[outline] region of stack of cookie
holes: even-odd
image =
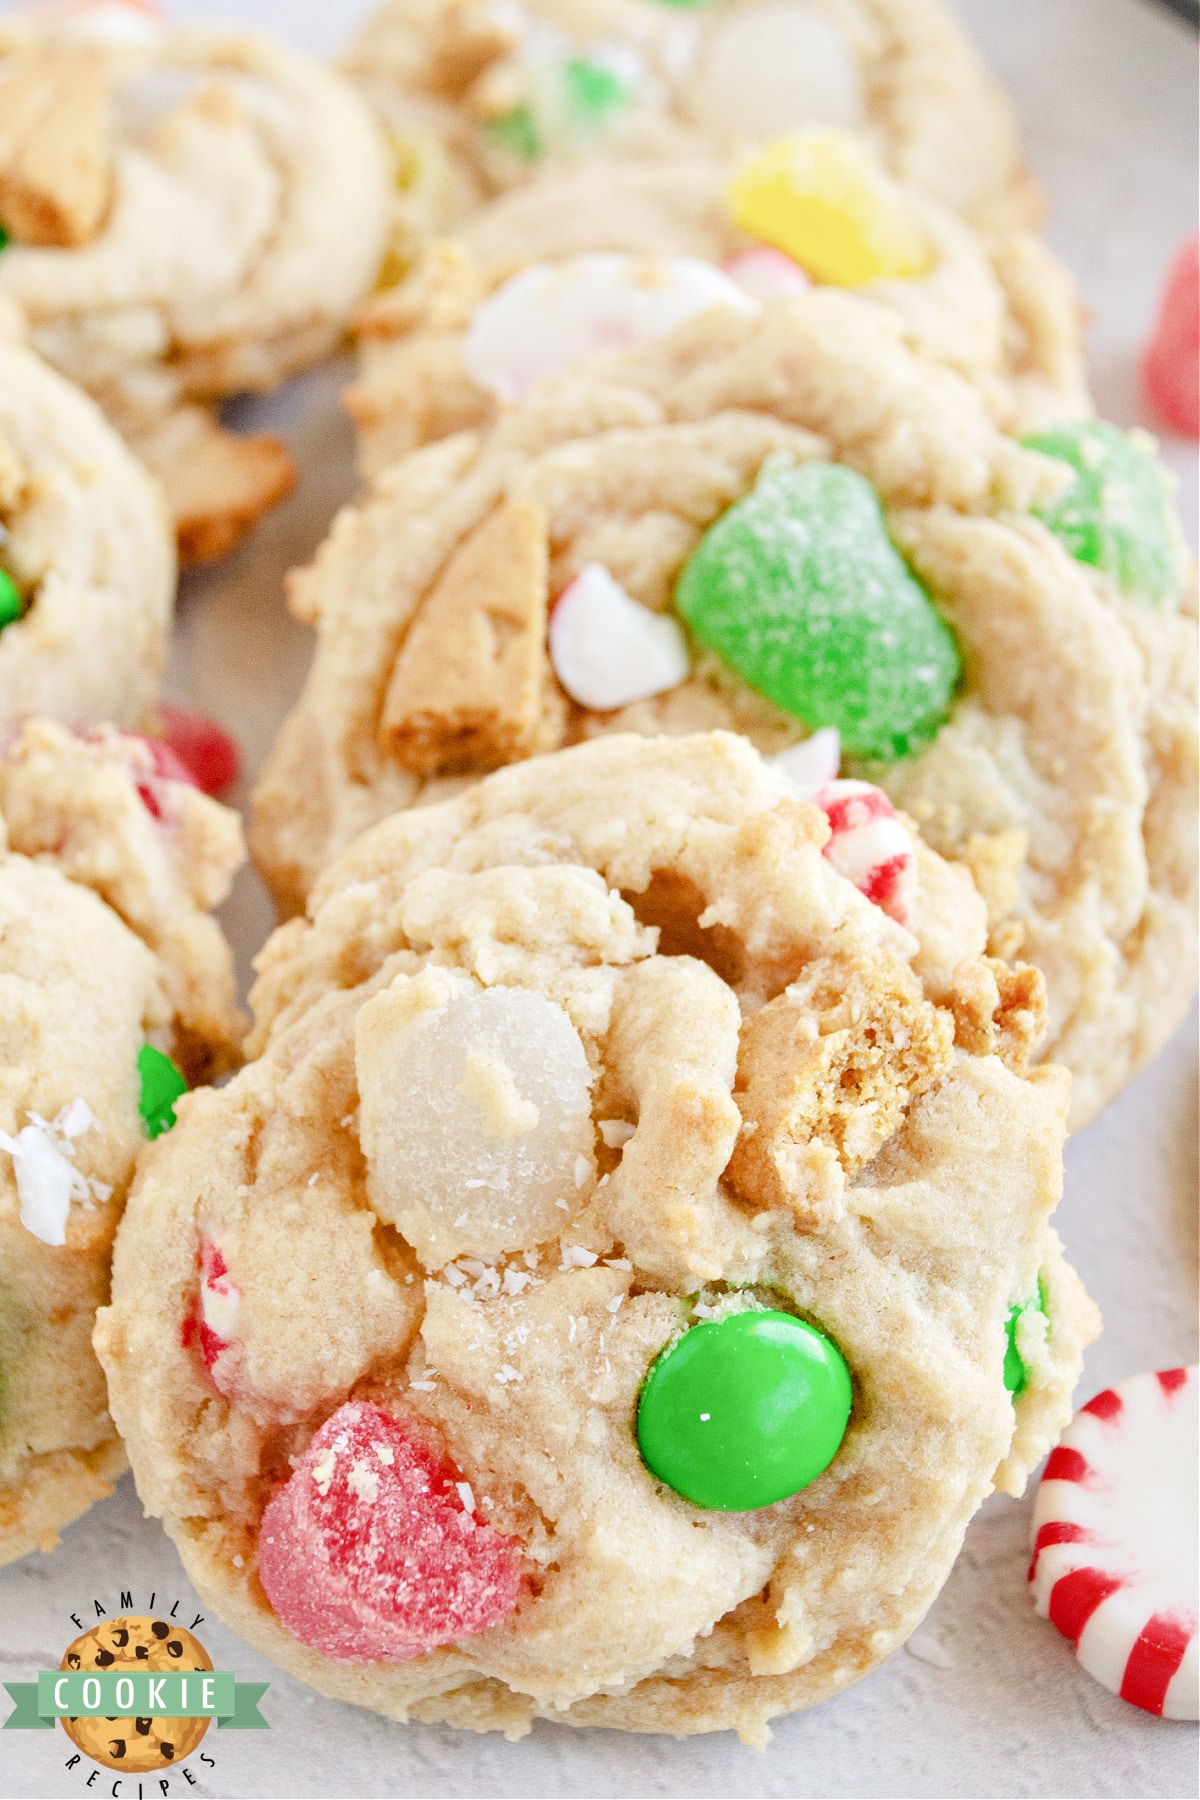
[[[766,1741],[770,1718],[836,1694],[905,1642],[945,1580],[971,1515],[993,1488],[1017,1495],[1066,1422],[1097,1315],[1051,1228],[1065,1144],[1167,1040],[1189,1000],[1195,952],[1195,580],[1152,441],[1094,419],[1072,281],[1035,234],[1039,202],[1007,106],[939,0],[521,0],[389,0],[335,72],[258,37],[173,26],[142,0],[19,16],[0,32],[0,327],[0,655],[2,972],[0,1553],[44,1547],[130,1462],[201,1595],[251,1641],[315,1688],[391,1715],[522,1734],[537,1719]],[[330,355],[353,323],[361,365],[347,393],[366,488],[288,585],[291,609],[317,633],[310,671],[255,789],[250,848],[284,920],[259,953],[248,1036],[213,909],[241,859],[240,825],[158,705],[177,563],[224,554],[293,480],[282,445],[229,430],[214,409]]]

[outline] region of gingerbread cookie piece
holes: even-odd
[[[728,155],[813,125],[854,131],[871,143],[895,174],[976,222],[1008,226],[1037,223],[1038,193],[1023,164],[1013,112],[941,0],[727,0],[697,8],[650,0],[538,0],[505,11],[460,0],[388,0],[366,26],[342,64],[367,95],[392,136],[404,185],[395,241],[397,268],[413,261],[433,230],[444,232],[481,199],[524,184],[549,169],[575,166],[598,154],[644,163],[705,151]]]
[[[160,491],[89,399],[22,345],[0,335],[0,713],[0,729],[39,713],[81,728],[107,721],[137,729],[152,719],[174,604],[175,562],[171,533]]]
[[[90,1342],[95,1310],[108,1298],[111,1246],[142,1141],[173,1124],[173,1100],[188,1085],[234,1065],[243,1024],[236,1005],[232,956],[209,910],[223,899],[243,853],[237,817],[197,792],[146,740],[107,729],[82,739],[47,721],[27,724],[0,765],[0,809],[7,845],[0,867],[0,986],[4,994],[0,1089],[0,1351],[4,1396],[0,1438],[0,1562],[55,1545],[59,1530],[107,1493],[125,1465]]]
[[[840,132],[813,131],[773,145],[740,168],[704,152],[648,163],[590,160],[577,169],[552,171],[482,208],[462,226],[460,241],[434,244],[408,281],[372,296],[359,313],[360,375],[344,397],[360,433],[360,461],[368,476],[425,441],[486,423],[535,381],[581,357],[656,337],[714,304],[731,304],[747,310],[804,292],[811,282],[845,288],[894,314],[915,351],[962,374],[979,387],[999,425],[1014,431],[1090,414],[1078,298],[1068,273],[1029,232],[979,235],[934,199],[894,181],[864,145]]]
[[[546,517],[550,622],[542,679],[545,714],[562,707],[562,742],[610,729],[681,732],[718,725],[745,731],[765,752],[780,753],[820,726],[839,732],[847,775],[883,785],[941,852],[969,861],[989,899],[995,954],[1023,952],[1048,979],[1051,1052],[1075,1071],[1075,1123],[1090,1117],[1165,1040],[1186,1007],[1195,955],[1195,629],[1187,568],[1162,471],[1147,445],[1102,426],[1070,424],[1021,446],[998,430],[977,390],[912,354],[898,320],[855,297],[823,288],[753,313],[717,307],[641,349],[613,354],[545,379],[483,435],[459,434],[388,467],[362,505],[342,513],[312,566],[293,577],[292,604],[320,633],[308,681],[258,786],[253,844],[282,906],[296,911],[321,866],[371,820],[423,796],[429,773],[404,764],[382,723],[391,674],[449,558],[503,504],[539,507]],[[685,665],[648,651],[663,616],[687,630]]]
[[[118,428],[163,478],[187,560],[220,554],[289,489],[294,474],[283,445],[271,437],[239,438],[201,408],[229,393],[262,392],[329,353],[376,275],[384,249],[389,186],[386,152],[377,128],[350,87],[314,61],[259,36],[172,26],[137,7],[124,31],[119,7],[21,16],[0,28],[0,85],[34,96],[0,146],[0,214],[13,240],[0,257],[0,291],[24,308],[35,348],[98,399]],[[62,90],[86,76],[94,103],[73,107],[72,135],[61,130]],[[43,210],[59,224],[39,225],[38,192]]]
[[[677,740],[619,735],[505,768],[450,801],[398,814],[363,835],[318,882],[307,919],[281,927],[260,956],[251,1062],[227,1087],[182,1102],[179,1128],[147,1154],[119,1235],[112,1300],[96,1338],[145,1505],[164,1519],[201,1594],[254,1644],[317,1689],[389,1714],[522,1734],[534,1718],[682,1734],[732,1727],[761,1744],[770,1718],[836,1694],[905,1640],[945,1578],[971,1513],[994,1485],[1016,1494],[1063,1422],[1095,1315],[1047,1223],[1059,1192],[1068,1081],[1059,1068],[1026,1066],[1045,1017],[1040,978],[986,960],[984,910],[962,873],[923,849],[904,927],[835,866],[829,817],[741,738],[720,731]],[[1005,1327],[1014,1309],[1036,1312],[1011,1371]]]

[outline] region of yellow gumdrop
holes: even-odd
[[[726,198],[734,222],[747,233],[785,252],[819,282],[849,287],[883,278],[912,277],[926,273],[934,262],[929,242],[910,212],[903,194],[862,141],[847,132],[816,130],[777,141],[742,167],[729,185]]]

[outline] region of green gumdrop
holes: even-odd
[[[1026,446],[1070,465],[1076,477],[1057,498],[1034,511],[1077,560],[1108,573],[1125,596],[1160,604],[1176,602],[1183,585],[1178,540],[1167,474],[1155,455],[1130,435],[1105,422],[1068,423],[1021,439]]]
[[[638,1402],[637,1431],[640,1454],[652,1474],[697,1506],[726,1512],[759,1509],[792,1495],[813,1481],[833,1460],[845,1435],[852,1403],[851,1378],[838,1348],[813,1326],[779,1311],[748,1311],[694,1326],[653,1364]]]
[[[174,1102],[188,1090],[186,1080],[170,1058],[147,1043],[141,1047],[138,1057],[138,1070],[141,1083],[140,1110],[145,1137],[153,1140],[176,1124]]]
[[[25,608],[20,592],[12,578],[4,571],[0,569],[0,631],[6,626],[19,620],[23,615]]]
[[[486,134],[497,147],[512,151],[526,161],[535,161],[542,152],[541,138],[531,107],[521,104],[489,120],[485,128]]]
[[[1039,1277],[1038,1294],[1033,1300],[1012,1305],[1006,1321],[1006,1344],[1003,1368],[1004,1385],[1014,1399],[1019,1397],[1027,1385],[1028,1371],[1017,1347],[1016,1338],[1020,1320],[1028,1312],[1036,1310],[1047,1316],[1045,1290]]]
[[[890,541],[879,500],[871,484],[851,470],[830,463],[792,466],[771,460],[750,493],[727,510],[706,534],[678,580],[675,604],[699,641],[712,649],[753,688],[812,728],[837,727],[845,753],[893,761],[928,743],[945,717],[962,668],[953,635]]]
[[[627,88],[617,75],[607,68],[584,59],[572,59],[563,64],[561,74],[564,94],[568,108],[580,121],[589,125],[598,125],[624,106],[629,98]]]

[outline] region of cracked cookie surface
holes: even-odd
[[[80,740],[53,723],[28,723],[0,765],[0,809],[6,850],[0,862],[0,988],[4,995],[0,1072],[0,1525],[0,1562],[55,1545],[58,1531],[107,1493],[126,1465],[90,1342],[96,1308],[108,1298],[111,1247],[143,1135],[139,1114],[139,1056],[145,1043],[171,1055],[192,1080],[204,1080],[236,1063],[243,1022],[236,1007],[232,956],[208,910],[222,900],[243,853],[237,817],[182,782],[161,778],[145,741],[108,730]]]
[[[508,767],[445,803],[398,813],[362,835],[316,885],[307,917],[279,928],[259,959],[249,1062],[229,1086],[181,1101],[179,1127],[148,1152],[119,1237],[112,1301],[96,1339],[146,1507],[163,1516],[200,1591],[247,1638],[314,1687],[391,1715],[522,1734],[534,1719],[683,1733],[732,1727],[762,1743],[770,1718],[837,1693],[904,1641],[944,1579],[971,1513],[994,1484],[1015,1493],[1061,1425],[1095,1314],[1047,1224],[1059,1190],[1068,1083],[1061,1069],[1026,1065],[1045,1018],[1039,978],[987,961],[984,910],[963,873],[923,849],[911,932],[864,898],[822,853],[830,827],[745,740],[720,732],[679,739],[618,735]],[[854,1376],[853,1414],[840,1452],[802,1493],[748,1514],[703,1510],[657,1482],[639,1456],[633,1420],[648,1367],[692,1323],[766,1305],[812,1320],[837,1343]],[[481,1627],[398,1644],[369,1623],[397,1594],[372,1587],[371,1508],[384,1506],[408,1445],[443,1468],[457,1546],[467,1529],[459,1505],[520,1558],[520,1583]],[[365,1538],[330,1654],[288,1592],[288,1568],[329,1578],[310,1536],[317,1497]],[[1004,1384],[1005,1320],[1042,1282],[1046,1302],[1023,1342],[1029,1380],[1015,1402]]]

